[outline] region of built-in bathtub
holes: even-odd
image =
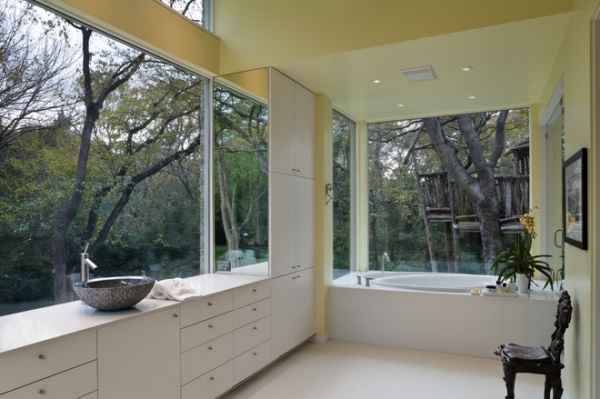
[[[334,281],[330,291],[330,335],[332,339],[482,357],[492,358],[499,344],[510,342],[536,346],[549,344],[555,318],[558,294],[547,291],[535,291],[531,294],[515,296],[493,296],[473,295],[469,292],[411,289],[403,289],[396,286],[377,283],[375,279],[395,276],[390,272],[384,273],[351,273]],[[365,285],[364,275],[373,277],[370,287]],[[362,284],[358,284],[359,275],[362,279]]]
[[[470,292],[474,289],[479,289],[483,291],[487,285],[495,285],[497,277],[489,275],[458,274],[438,273],[399,273],[389,272],[379,273],[375,272],[365,274],[361,276],[361,283],[368,280],[370,286],[381,286],[402,289],[449,292]]]

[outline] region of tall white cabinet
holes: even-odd
[[[270,234],[270,262],[272,281],[272,352],[273,360],[297,346],[315,333],[314,264],[314,211],[315,191],[314,170],[314,139],[315,135],[314,102],[314,94],[272,68],[270,82],[269,111],[270,137],[270,181],[271,219]]]

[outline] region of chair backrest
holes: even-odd
[[[572,314],[572,305],[570,296],[567,291],[563,291],[559,299],[556,316],[555,326],[555,330],[552,335],[552,342],[548,349],[554,358],[554,361],[560,362],[561,355],[564,348],[564,334],[570,323]]]

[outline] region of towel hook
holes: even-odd
[[[325,194],[327,198],[326,201],[326,206],[330,201],[334,200],[335,201],[334,197],[332,196],[333,190],[333,186],[331,183],[327,183],[325,186]]]

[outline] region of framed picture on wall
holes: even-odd
[[[587,194],[587,148],[583,148],[563,163],[563,215],[564,241],[581,249],[587,250],[588,229]]]

